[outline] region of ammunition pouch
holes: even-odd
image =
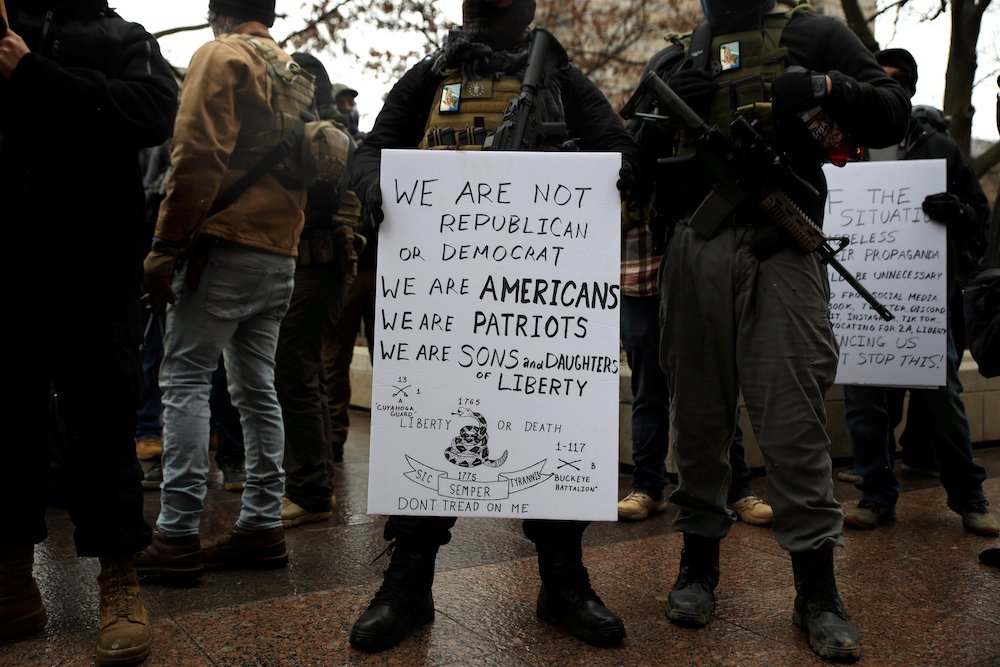
[[[326,265],[337,268],[343,277],[350,280],[356,276],[358,259],[353,228],[345,224],[336,224],[331,231],[318,234],[308,238],[300,238],[298,248],[297,267]]]

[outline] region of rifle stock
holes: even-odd
[[[557,43],[549,32],[540,28],[533,31],[527,60],[527,64],[519,95],[506,109],[500,125],[485,139],[483,150],[530,150],[537,149],[541,140],[565,139],[565,123],[540,123],[534,115],[535,99],[539,89],[544,85],[546,74],[551,69],[556,58],[561,49],[557,50]]]
[[[816,194],[816,190],[788,167],[786,159],[772,149],[751,123],[739,115],[730,126],[731,136],[727,137],[716,127],[710,126],[699,116],[654,72],[650,71],[641,79],[638,89],[622,109],[621,116],[657,120],[676,119],[697,136],[698,154],[705,166],[720,180],[695,212],[689,225],[709,237],[724,217],[744,200],[753,202],[771,220],[782,227],[805,252],[817,252],[823,262],[832,267],[886,322],[894,319],[892,313],[873,296],[834,256],[847,245],[847,237],[836,237],[839,245],[835,250],[823,232],[781,188],[785,184]],[[669,116],[640,113],[636,111],[647,94],[654,95]]]
[[[0,0],[0,37],[6,34],[9,23],[8,17],[4,0]]]

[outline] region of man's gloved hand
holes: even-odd
[[[698,114],[703,116],[707,114],[711,107],[712,100],[719,87],[712,74],[706,70],[699,68],[694,68],[689,61],[676,72],[668,78],[667,83],[682,100]]]
[[[772,85],[772,96],[775,107],[784,113],[791,113],[805,110],[817,105],[827,94],[826,74],[811,71],[799,66],[791,66],[776,78]]]
[[[946,192],[926,196],[922,204],[923,211],[934,220],[946,224],[960,223],[966,219],[967,215],[966,207],[957,195]]]
[[[619,177],[616,183],[616,187],[620,193],[622,199],[628,196],[631,192],[635,184],[635,179],[631,165],[627,160],[623,160],[622,165],[619,171]]]
[[[384,221],[384,212],[382,208],[382,197],[380,184],[377,180],[368,187],[364,201],[365,217],[369,227],[376,232],[381,223]]]
[[[144,282],[153,312],[163,312],[167,304],[174,304],[176,296],[172,288],[172,280],[177,259],[181,251],[179,247],[163,245],[157,245],[149,252],[143,263],[144,271]]]

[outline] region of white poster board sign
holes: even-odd
[[[836,257],[895,317],[886,323],[837,272],[830,268],[832,324],[841,349],[836,383],[863,384],[890,386],[941,386],[945,384],[947,315],[946,258],[946,227],[930,219],[920,207],[926,196],[947,190],[945,160],[911,160],[901,161],[848,163],[845,167],[824,166],[829,192],[823,228],[826,235],[848,237],[851,243]]]
[[[601,520],[617,520],[620,260],[620,199],[615,185],[622,159],[618,153],[552,153],[384,150],[380,167],[385,220],[379,231],[378,246],[368,512],[378,514]]]

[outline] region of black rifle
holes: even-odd
[[[544,87],[547,79],[559,63],[567,61],[565,53],[551,34],[542,28],[533,29],[526,68],[519,96],[513,100],[505,111],[501,124],[485,139],[483,150],[535,150],[544,145],[559,145],[568,139],[565,122],[541,122],[535,112],[535,98],[539,90]]]
[[[814,197],[819,194],[813,186],[793,172],[785,157],[773,150],[754,125],[738,114],[731,124],[729,138],[715,126],[710,126],[681,99],[655,72],[650,71],[642,78],[638,88],[620,112],[623,117],[659,121],[678,120],[694,134],[699,159],[718,182],[695,211],[688,224],[706,238],[712,237],[720,224],[741,204],[754,204],[773,221],[790,234],[804,251],[818,253],[823,261],[837,271],[852,288],[887,322],[895,318],[834,256],[850,242],[847,237],[828,238],[784,190],[803,192]],[[651,93],[669,113],[669,117],[635,111]],[[664,164],[688,158],[664,158],[658,161]],[[839,244],[835,250],[830,244],[831,240]]]

